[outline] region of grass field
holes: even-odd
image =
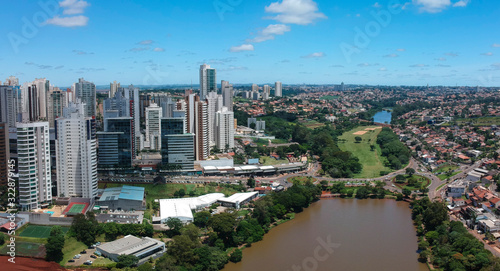
[[[324,96],[319,99],[323,100],[335,100],[339,98],[340,98],[340,96],[326,95],[328,96]]]
[[[63,250],[62,250],[64,254],[63,259],[59,264],[64,265],[77,254],[83,250],[87,248],[87,246],[81,242],[77,241],[75,237],[69,237],[71,238],[66,237],[65,242],[65,244]]]
[[[308,176],[297,176],[295,177],[291,177],[287,179],[290,182],[296,184],[303,184],[309,181],[314,183],[316,180],[315,178]]]
[[[483,126],[500,125],[500,118],[499,116],[495,116],[493,117],[483,117],[473,118],[457,119],[456,122],[459,125],[467,124],[469,123],[473,126]]]
[[[24,237],[44,238],[48,238],[51,230],[52,226],[31,225],[30,223],[22,232],[20,232],[19,236]],[[68,231],[70,227],[62,227],[62,230],[65,235]]]
[[[410,177],[407,175],[405,175],[406,179],[406,183],[396,183],[395,185],[402,189],[407,188],[413,191],[416,190],[420,190],[422,186],[427,187],[430,185],[431,181],[427,177],[416,175],[414,175]],[[408,183],[413,182],[412,186]],[[395,178],[392,180],[395,181]]]
[[[311,120],[306,122],[305,121],[304,126],[310,129],[315,129],[326,125],[324,124],[314,120]]]
[[[450,175],[446,174],[441,174],[436,176],[441,180],[444,180],[452,177],[462,172],[460,171],[456,171],[458,172],[454,172]]]
[[[35,243],[22,241],[18,241],[17,238],[15,244],[16,256],[24,256],[31,257],[44,258],[46,253],[45,247],[44,245],[40,243]],[[0,251],[0,254],[4,255],[8,252],[10,248],[5,245],[4,245]]]
[[[445,164],[443,165],[442,165],[437,168],[432,172],[435,173],[439,173],[446,172],[452,170],[452,171],[458,169],[459,167],[455,165]]]
[[[377,135],[380,133],[381,129],[377,129],[372,131],[364,130],[368,128],[375,128],[379,126],[362,126],[347,132],[338,138],[346,141],[339,140],[338,145],[343,151],[348,151],[358,158],[363,167],[362,172],[354,175],[354,178],[372,178],[379,177],[381,171],[392,172],[390,168],[384,166],[382,157],[380,148],[376,142]],[[362,138],[361,143],[356,143],[355,138],[358,136]],[[368,131],[362,135],[354,135],[355,132]],[[376,149],[375,151],[371,151],[370,145],[375,145]]]
[[[290,162],[286,159],[283,159],[277,160],[271,157],[267,156],[261,156],[259,160],[260,160],[259,162],[263,165],[267,166],[270,165],[286,164]]]

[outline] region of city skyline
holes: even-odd
[[[496,34],[499,11],[494,2],[481,3],[465,0],[362,1],[348,2],[319,0],[243,1],[227,1],[221,0],[201,2],[188,1],[169,3],[159,1],[119,3],[115,1],[102,2],[75,0],[54,1],[45,0],[38,2],[24,1],[10,2],[6,6],[5,20],[11,23],[0,26],[0,33],[7,41],[0,45],[2,51],[0,77],[17,76],[23,82],[45,77],[57,86],[69,86],[81,76],[97,85],[106,85],[115,80],[124,84],[147,85],[188,84],[198,82],[198,67],[205,63],[218,70],[218,78],[239,84],[282,81],[286,84],[329,84],[347,82],[356,84],[391,85],[442,85],[495,86],[500,78],[500,40]]]

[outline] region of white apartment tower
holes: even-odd
[[[52,197],[51,174],[50,143],[49,130],[49,126],[48,122],[32,122],[30,123],[17,123],[16,131],[17,135],[19,186],[19,202],[23,210],[34,210],[51,204]]]
[[[108,94],[109,94],[109,98],[113,98],[115,95],[115,94],[121,86],[121,84],[116,82],[115,80],[113,83],[110,83],[110,90]]]
[[[221,83],[221,91],[223,99],[223,106],[228,108],[228,110],[232,112],[233,110],[233,85],[231,84],[227,81],[222,80]]]
[[[228,152],[230,149],[234,148],[234,131],[235,133],[234,124],[234,112],[229,111],[227,107],[222,107],[222,109],[216,113],[216,124],[217,128],[216,137],[216,144],[217,148],[224,151],[224,152]]]
[[[71,197],[81,197],[94,199],[97,195],[98,182],[97,171],[96,128],[95,119],[89,117],[85,117],[85,104],[70,104],[70,106],[64,109],[63,117],[57,118],[56,145],[57,181],[57,190],[58,196]]]
[[[155,103],[151,103],[149,107],[146,108],[146,146],[149,146],[151,150],[161,150],[161,128],[162,108]]]
[[[221,109],[223,105],[223,99],[222,95],[219,95],[215,92],[209,92],[206,98],[208,111],[208,125],[209,141],[211,146],[215,145],[215,134],[216,126],[215,121],[216,113],[221,110]]]
[[[282,83],[278,81],[276,82],[275,83],[275,97],[282,97]]]
[[[81,103],[84,103],[86,107],[85,108],[85,116],[92,117],[92,116],[96,116],[96,88],[94,83],[86,81],[82,78],[81,79],[80,77],[79,82],[75,83],[75,97],[76,99],[80,99]]]

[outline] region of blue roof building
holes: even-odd
[[[105,189],[99,200],[95,203],[103,209],[118,210],[130,211],[131,210],[145,210],[146,208],[145,191],[144,187],[140,187],[124,185],[125,186],[119,187],[109,188]]]

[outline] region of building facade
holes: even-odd
[[[217,92],[216,70],[211,68],[210,65],[204,64],[200,66],[200,90],[199,95],[201,99],[201,100],[205,100],[206,96],[207,96],[208,92]]]
[[[82,78],[81,79],[80,77],[79,82],[75,83],[75,92],[76,98],[80,99],[80,102],[85,104],[85,113],[87,117],[97,116],[96,115],[96,88],[94,83],[86,81]]]
[[[235,131],[234,126],[234,112],[229,111],[226,107],[222,107],[222,109],[216,113],[216,145],[218,149],[227,152],[234,147],[234,135]]]
[[[275,97],[282,97],[282,83],[278,81],[276,82],[275,83]]]
[[[2,186],[6,186],[8,182],[8,171],[9,173],[8,167],[10,154],[9,147],[9,137],[8,124],[4,122],[0,122],[0,185]]]

